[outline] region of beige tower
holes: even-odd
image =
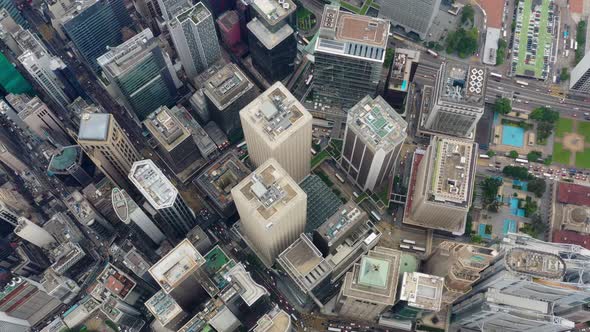
[[[275,159],[271,158],[232,189],[232,195],[241,219],[243,231],[253,249],[267,266],[271,266],[280,253],[296,240],[305,229],[307,205],[307,196],[304,192]]]
[[[256,166],[260,166],[270,158],[276,159],[292,178],[297,182],[301,181],[310,171],[312,131],[312,116],[294,96],[286,89],[282,83],[277,82],[252,102],[240,111],[240,117],[250,157]]]
[[[77,137],[78,143],[95,164],[112,182],[125,189],[129,189],[127,178],[133,164],[135,162],[143,159],[132,143],[114,118],[112,114],[106,113],[87,113],[82,115],[79,132]]]

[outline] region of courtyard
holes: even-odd
[[[581,121],[568,118],[560,118],[557,124],[553,147],[553,161],[562,165],[572,166],[578,168],[590,168],[590,122]]]

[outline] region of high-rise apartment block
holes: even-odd
[[[483,114],[485,101],[484,97],[486,86],[486,69],[482,67],[452,62],[441,63],[430,102],[432,107],[421,114],[418,127],[420,131],[426,133],[441,133],[447,135],[473,139],[476,126]]]
[[[449,305],[472,290],[472,286],[480,277],[481,271],[488,267],[498,254],[494,249],[474,245],[455,242],[446,241],[441,243],[427,259],[423,269],[424,273],[445,278],[442,299],[443,305]]]
[[[303,106],[286,88],[282,83],[276,82],[261,95],[240,111],[241,122],[249,152],[250,158],[255,166],[260,166],[270,158],[274,158],[288,173],[297,183],[310,173],[312,129],[312,116]]]
[[[294,71],[294,63],[297,52],[297,43],[294,34],[294,29],[288,24],[296,10],[296,6],[292,0],[253,0],[250,5],[254,18],[247,24],[249,47],[253,65],[262,75],[270,83],[282,80]]]
[[[40,226],[28,219],[23,217],[18,217],[18,223],[14,231],[15,234],[40,248],[49,249],[57,244],[55,238],[47,231]]]
[[[402,279],[399,300],[406,301],[408,306],[422,310],[436,312],[440,311],[442,304],[442,297],[444,285],[444,278],[437,276],[416,272],[405,272]]]
[[[428,31],[433,21],[439,10],[441,0],[420,0],[409,2],[402,0],[382,0],[380,3],[379,15],[390,20],[393,26],[401,26],[408,33],[415,33],[422,39],[426,38]]]
[[[409,203],[406,207],[408,213],[403,223],[448,232],[461,236],[465,230],[467,214],[471,204],[473,194],[478,147],[476,143],[467,140],[455,138],[433,136],[425,155],[414,154],[414,159],[420,161],[412,165],[412,180],[408,191]]]
[[[375,96],[377,92],[377,86],[380,80],[388,41],[389,21],[362,15],[357,15],[342,11],[336,6],[326,5],[321,19],[319,37],[315,43],[314,101],[323,104],[322,108],[316,111],[321,117],[342,116],[342,111],[352,107],[367,95]]]
[[[344,143],[342,154],[341,164],[349,179],[363,190],[373,190],[388,178],[395,166],[403,143],[407,135],[406,131],[407,127],[406,121],[380,96],[374,99],[368,95],[348,111]]]
[[[96,59],[101,56],[109,46],[111,47],[120,45],[123,40],[122,30],[131,26],[132,22],[123,0],[112,0],[98,1],[84,0],[82,1],[71,1],[67,9],[63,12],[61,17],[57,17],[56,20],[67,36],[73,43],[77,51],[88,65],[96,72],[100,71],[100,67]],[[57,5],[61,4],[59,0]]]
[[[587,52],[580,62],[573,68],[571,72],[570,83],[570,89],[575,90],[581,92],[590,93],[590,52]]]
[[[137,189],[157,212],[156,218],[161,220],[160,226],[165,234],[172,239],[178,239],[182,238],[195,226],[196,222],[194,213],[186,203],[178,191],[170,181],[154,163],[152,160],[147,159],[141,161],[135,162],[129,173],[129,178]]]
[[[111,48],[96,60],[110,83],[113,97],[117,99],[126,107],[129,112],[142,121],[152,112],[162,105],[172,106],[176,99],[176,87],[180,85],[171,61],[168,55],[159,45],[151,30],[146,29],[119,45]]]
[[[145,302],[145,306],[158,322],[160,326],[170,330],[175,331],[181,327],[189,318],[188,313],[182,309],[170,295],[161,290]]]
[[[305,228],[307,201],[307,196],[275,159],[269,159],[231,190],[232,195],[241,219],[241,224],[245,235],[250,245],[265,264],[269,266],[273,265],[279,254],[298,238]]]
[[[256,89],[254,85],[242,72],[235,64],[227,64],[212,75],[205,81],[204,88],[208,109],[212,120],[216,122],[227,135],[231,136],[241,131],[240,117],[239,114],[240,110],[250,103],[256,96]]]
[[[80,127],[77,137],[78,143],[95,164],[112,182],[121,187],[128,188],[127,176],[134,162],[142,159],[141,156],[115,119],[112,114],[104,113],[86,113],[82,115]]]
[[[388,309],[395,303],[398,284],[401,253],[400,251],[382,247],[376,247],[366,255],[362,257],[359,263],[355,264],[352,271],[347,272],[339,294],[336,300],[336,309],[339,315],[353,319],[371,321],[376,320],[381,313]]]
[[[214,63],[220,59],[221,55],[213,18],[210,12],[202,2],[199,2],[192,7],[183,9],[168,23],[172,40],[186,74],[190,80],[196,79],[198,74],[202,72]]]
[[[149,217],[146,214],[133,200],[125,191],[118,188],[113,188],[112,195],[111,194],[113,208],[121,221],[128,225],[134,225],[137,230],[145,235],[155,244],[159,244],[165,240],[165,236]]]

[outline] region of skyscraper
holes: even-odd
[[[194,212],[190,209],[178,191],[155,164],[152,160],[147,159],[135,162],[129,173],[129,178],[136,188],[146,199],[153,209],[157,211],[157,218],[161,221],[160,225],[164,233],[169,237],[175,239],[183,238],[196,224]]]
[[[28,22],[22,15],[16,5],[12,0],[0,0],[0,10],[4,9],[11,16],[15,22],[24,27],[28,27]]]
[[[403,143],[407,135],[406,131],[407,127],[406,121],[380,96],[374,99],[368,95],[348,111],[344,145],[342,151],[341,165],[350,179],[364,191],[368,190],[372,191],[387,179],[396,164]]]
[[[273,265],[277,256],[299,237],[305,228],[307,200],[307,196],[277,161],[271,158],[261,165],[252,173],[232,189],[232,195],[240,217],[244,234],[258,256],[267,266]]]
[[[53,236],[47,231],[30,220],[23,217],[18,217],[18,223],[14,231],[15,234],[40,248],[49,249],[57,245],[57,242]]]
[[[98,1],[84,0],[79,2],[75,2],[63,15],[57,19],[63,30],[73,43],[76,49],[88,65],[96,72],[100,72],[100,67],[97,62],[97,58],[101,56],[109,46],[115,46],[120,44],[123,40],[122,29],[131,26],[132,22],[123,0],[110,0]]]
[[[367,95],[375,96],[377,92],[377,86],[381,77],[388,40],[389,22],[385,20],[340,11],[338,6],[326,5],[321,19],[319,37],[314,45],[315,51],[314,95],[315,101],[324,105],[321,109],[314,110],[321,117],[343,117],[342,111],[352,107]]]
[[[403,222],[411,225],[440,230],[458,235],[463,235],[465,228],[467,214],[471,205],[473,195],[478,147],[476,143],[468,140],[448,137],[441,137],[433,136],[424,156],[414,153],[414,162],[412,168],[412,178],[408,192],[407,216]]]
[[[51,158],[47,169],[48,175],[68,175],[75,179],[80,185],[85,186],[92,182],[92,178],[82,166],[82,162],[85,158],[81,147],[76,145],[68,146],[57,149]]]
[[[441,133],[447,135],[473,139],[475,128],[484,111],[484,94],[486,86],[486,68],[454,62],[443,62],[437,75],[431,99],[431,109],[423,110],[419,120],[418,130],[427,134],[432,133]]]
[[[570,85],[570,89],[575,90],[581,92],[590,93],[590,52],[588,52],[582,59],[574,68],[571,72]]]
[[[10,317],[25,320],[32,326],[40,322],[53,312],[58,309],[62,302],[56,298],[47,294],[42,285],[30,279],[19,277],[15,277],[8,283],[0,293],[0,311]]]
[[[405,29],[405,31],[409,33],[411,32],[417,34],[421,39],[425,39],[428,31],[435,17],[439,10],[441,0],[420,0],[409,2],[402,0],[386,0],[380,2],[379,15],[387,19],[391,19],[391,24],[395,26],[400,26]]]
[[[294,71],[294,63],[297,52],[297,43],[294,34],[294,30],[289,24],[291,18],[296,10],[296,5],[290,0],[253,0],[250,5],[254,18],[247,24],[249,47],[253,65],[263,76],[270,83],[282,80]]]
[[[177,95],[176,87],[180,85],[171,61],[167,53],[159,46],[158,41],[149,29],[145,29],[130,39],[115,47],[110,48],[108,52],[99,57],[97,61],[111,85],[114,97],[120,101],[132,114],[142,121],[152,112],[161,106],[173,106]]]
[[[221,56],[220,49],[214,25],[214,20],[210,12],[202,2],[199,2],[192,7],[183,9],[168,23],[172,40],[175,48],[188,78],[193,81],[198,74],[202,72],[218,60]]]
[[[312,116],[301,104],[285,87],[282,83],[277,82],[240,111],[240,117],[250,157],[255,166],[260,166],[270,158],[274,158],[288,173],[297,183],[310,173],[312,129]]]
[[[165,236],[149,217],[141,209],[125,191],[118,188],[113,188],[112,195],[112,206],[120,220],[126,224],[134,224],[138,230],[144,234],[155,244],[159,244],[165,240]]]
[[[121,187],[128,188],[127,176],[134,162],[143,159],[115,119],[112,114],[104,113],[83,113],[77,139],[79,144],[95,164],[112,182]]]

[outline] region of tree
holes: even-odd
[[[552,163],[552,155],[548,155],[547,158],[546,156],[543,163],[546,165],[551,165]]]
[[[473,6],[472,6],[468,4],[463,7],[461,17],[461,23],[464,24],[468,22],[474,22],[474,16],[475,12]]]
[[[537,202],[532,200],[530,197],[527,197],[524,208],[525,213],[525,217],[527,217],[531,216],[537,211],[538,207]]]
[[[509,158],[513,158],[514,159],[518,158],[519,155],[517,151],[513,150],[509,152],[508,155]]]
[[[385,57],[384,61],[384,65],[387,69],[388,68],[391,66],[393,60],[394,54],[395,53],[393,48],[387,48]]]
[[[566,81],[570,78],[570,74],[568,73],[568,69],[563,67],[560,73],[560,80],[562,81]]]
[[[538,214],[534,214],[531,218],[531,223],[525,224],[521,229],[520,227],[520,231],[531,236],[535,238],[541,238],[542,240],[542,236],[547,229],[548,228],[547,224],[544,223],[540,215]]]
[[[538,151],[532,151],[527,154],[527,160],[532,162],[536,162],[540,159],[542,158],[542,153]]]
[[[471,243],[478,244],[483,242],[483,238],[479,235],[474,235],[476,234],[472,235],[471,235],[470,239]]]
[[[529,118],[540,122],[547,122],[554,123],[558,121],[559,117],[559,113],[550,109],[546,107],[538,107],[532,111]]]
[[[487,154],[490,158],[495,156],[496,154],[496,152],[492,150],[489,150],[488,149]]]
[[[511,103],[510,99],[506,98],[497,98],[495,102],[494,107],[494,111],[500,114],[507,114],[511,112],[512,110]]]
[[[467,30],[460,28],[455,31],[448,34],[446,40],[446,52],[450,54],[456,53],[461,58],[466,58],[476,52],[478,48],[478,40],[479,34],[477,28],[474,28]]]
[[[490,211],[495,212],[498,210],[498,206],[497,197],[499,188],[503,183],[501,179],[493,177],[488,177],[482,181],[480,186],[482,190],[482,205]]]
[[[496,65],[501,65],[504,63],[506,56],[507,42],[503,39],[500,38],[498,41],[498,46],[496,54]]]
[[[552,133],[554,128],[554,124],[549,122],[539,122],[537,125],[537,139],[541,141],[543,141],[547,139]]]
[[[531,177],[526,167],[516,166],[505,166],[502,171],[504,175],[517,179],[522,180],[527,180]]]
[[[536,197],[542,197],[546,190],[546,183],[545,179],[541,178],[537,178],[535,177],[531,179],[530,179],[527,185],[527,190],[530,192],[534,193]]]

